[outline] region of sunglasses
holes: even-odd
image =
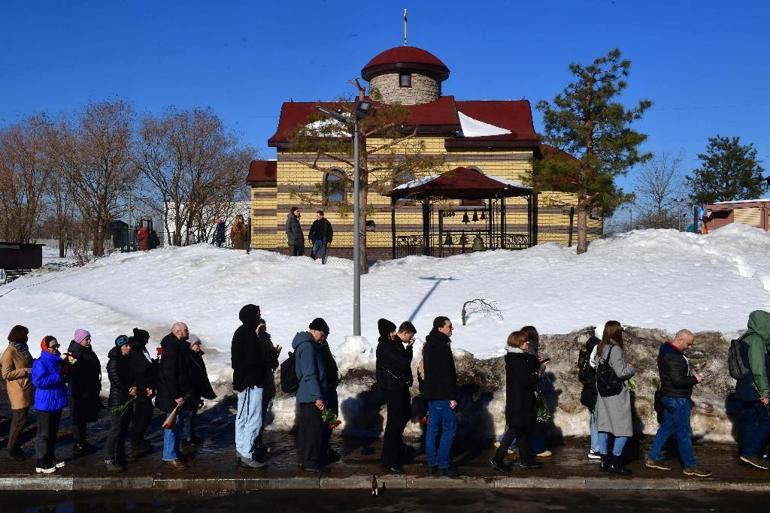
[[[53,344],[55,345],[50,345],[49,348],[52,349],[56,349],[60,347],[60,345],[58,344]]]

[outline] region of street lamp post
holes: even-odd
[[[349,117],[343,115],[340,111],[334,112],[321,107],[316,107],[320,112],[344,124],[353,131],[353,154],[354,168],[353,172],[354,192],[354,216],[353,239],[353,263],[354,267],[353,292],[353,335],[357,337],[361,335],[360,304],[360,260],[361,256],[360,239],[360,203],[359,199],[360,181],[359,153],[360,153],[359,121],[369,115],[372,104],[366,100],[358,100],[355,105],[352,121]]]

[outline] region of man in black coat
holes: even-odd
[[[128,343],[131,349],[129,356],[131,370],[137,390],[137,394],[133,404],[133,414],[130,438],[131,438],[132,458],[137,459],[152,450],[151,443],[144,438],[152,418],[154,408],[152,400],[157,390],[157,375],[158,361],[152,358],[146,346],[149,341],[149,334],[145,329],[133,328],[133,336],[129,337]]]
[[[443,475],[452,476],[460,475],[458,470],[450,465],[450,454],[457,427],[456,412],[457,404],[457,385],[455,366],[450,344],[453,327],[448,317],[440,316],[434,319],[433,328],[426,338],[423,349],[424,395],[428,403],[428,423],[425,443],[429,474],[439,472]],[[441,438],[437,448],[436,441],[440,430]]]
[[[692,445],[691,414],[692,402],[690,398],[694,386],[703,382],[703,375],[692,373],[688,360],[684,354],[694,343],[694,334],[688,330],[680,330],[671,342],[661,345],[658,358],[658,366],[660,378],[660,393],[663,406],[663,421],[657,432],[645,465],[650,468],[668,471],[672,468],[664,461],[663,454],[664,447],[670,437],[676,434],[679,453],[685,475],[697,477],[711,477],[711,472],[698,468],[695,459]]]
[[[411,415],[410,389],[413,379],[411,369],[414,338],[416,330],[411,322],[406,321],[396,330],[395,324],[386,319],[378,319],[378,330],[380,335],[376,352],[376,375],[378,387],[385,396],[387,408],[387,421],[384,434],[381,461],[382,467],[394,474],[404,473],[401,467],[406,453],[403,441],[403,431]]]
[[[177,321],[172,328],[172,332],[164,337],[161,342],[162,350],[159,371],[159,387],[155,406],[165,413],[170,413],[179,405],[178,415],[172,429],[164,429],[164,443],[162,460],[175,470],[187,468],[187,464],[180,459],[180,444],[182,437],[181,429],[193,409],[197,407],[197,401],[188,399],[201,396],[196,387],[188,343],[189,331],[186,324]]]
[[[78,360],[72,367],[70,385],[72,399],[71,406],[71,414],[73,429],[74,447],[73,452],[77,457],[94,451],[94,447],[86,441],[87,422],[95,422],[98,418],[98,413],[102,406],[101,400],[99,395],[101,390],[101,365],[97,356],[91,346],[91,335],[87,330],[79,329],[75,331],[67,352]]]
[[[323,211],[318,209],[316,219],[312,224],[309,233],[309,239],[311,243],[311,256],[314,260],[319,256],[322,260],[322,264],[326,264],[326,253],[328,245],[331,244],[333,237],[333,229],[331,223],[326,219]]]
[[[238,409],[235,421],[235,442],[239,465],[246,468],[261,469],[267,467],[260,459],[261,454],[256,454],[263,423],[264,401],[264,391],[267,384],[270,369],[275,369],[278,365],[277,360],[281,350],[280,346],[274,349],[267,333],[265,325],[261,320],[260,306],[249,304],[240,309],[239,318],[242,324],[233,334],[231,349],[233,376],[233,386],[238,398]]]
[[[132,405],[129,401],[137,396],[137,389],[131,369],[129,337],[121,335],[115,339],[115,345],[108,354],[107,372],[110,383],[110,389],[108,405],[110,409],[111,419],[110,428],[105,448],[105,463],[108,471],[117,472],[124,471],[126,462],[125,445],[126,436],[132,415]]]

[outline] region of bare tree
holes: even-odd
[[[93,255],[98,256],[104,255],[104,243],[107,238],[109,221],[118,218],[122,208],[122,199],[135,185],[137,173],[129,158],[130,143],[132,135],[133,110],[129,104],[119,100],[98,102],[87,105],[74,121],[65,120],[58,126],[52,139],[52,151],[57,166],[66,176],[67,192],[79,213],[83,229],[89,235]]]
[[[217,217],[230,217],[234,202],[247,196],[243,174],[256,153],[254,149],[242,146],[235,136],[227,133],[220,118],[209,109],[197,109],[182,111],[172,107],[159,117],[148,115],[143,118],[132,152],[133,163],[144,179],[142,183],[145,203],[162,216],[169,244],[174,245],[188,244],[202,238],[207,240]]]
[[[681,156],[672,156],[665,153],[661,153],[642,167],[638,174],[636,184],[636,203],[638,210],[636,226],[640,228],[677,228],[681,221],[681,215],[685,209],[685,198],[682,194],[683,187],[682,182],[681,168],[682,160]]]
[[[33,237],[43,212],[45,188],[49,174],[46,157],[43,147],[43,135],[51,123],[45,115],[36,115],[0,130],[0,236],[5,240],[17,242],[29,242]]]

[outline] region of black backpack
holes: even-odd
[[[732,340],[728,351],[728,359],[727,364],[730,375],[734,379],[739,380],[747,376],[751,371],[750,367],[745,362],[741,352],[742,336],[741,338]]]
[[[590,358],[592,350],[584,347],[580,350],[578,358],[578,379],[581,384],[588,386],[594,385],[596,382],[596,371],[590,364]]]
[[[280,366],[280,381],[282,392],[289,394],[294,394],[298,389],[299,383],[299,379],[296,372],[295,362],[296,362],[295,356],[293,352],[289,352],[288,357]]]
[[[609,397],[617,395],[622,391],[623,387],[622,381],[609,364],[610,355],[615,346],[612,344],[607,356],[603,361],[600,358],[596,371],[596,383],[598,392],[601,397]]]

